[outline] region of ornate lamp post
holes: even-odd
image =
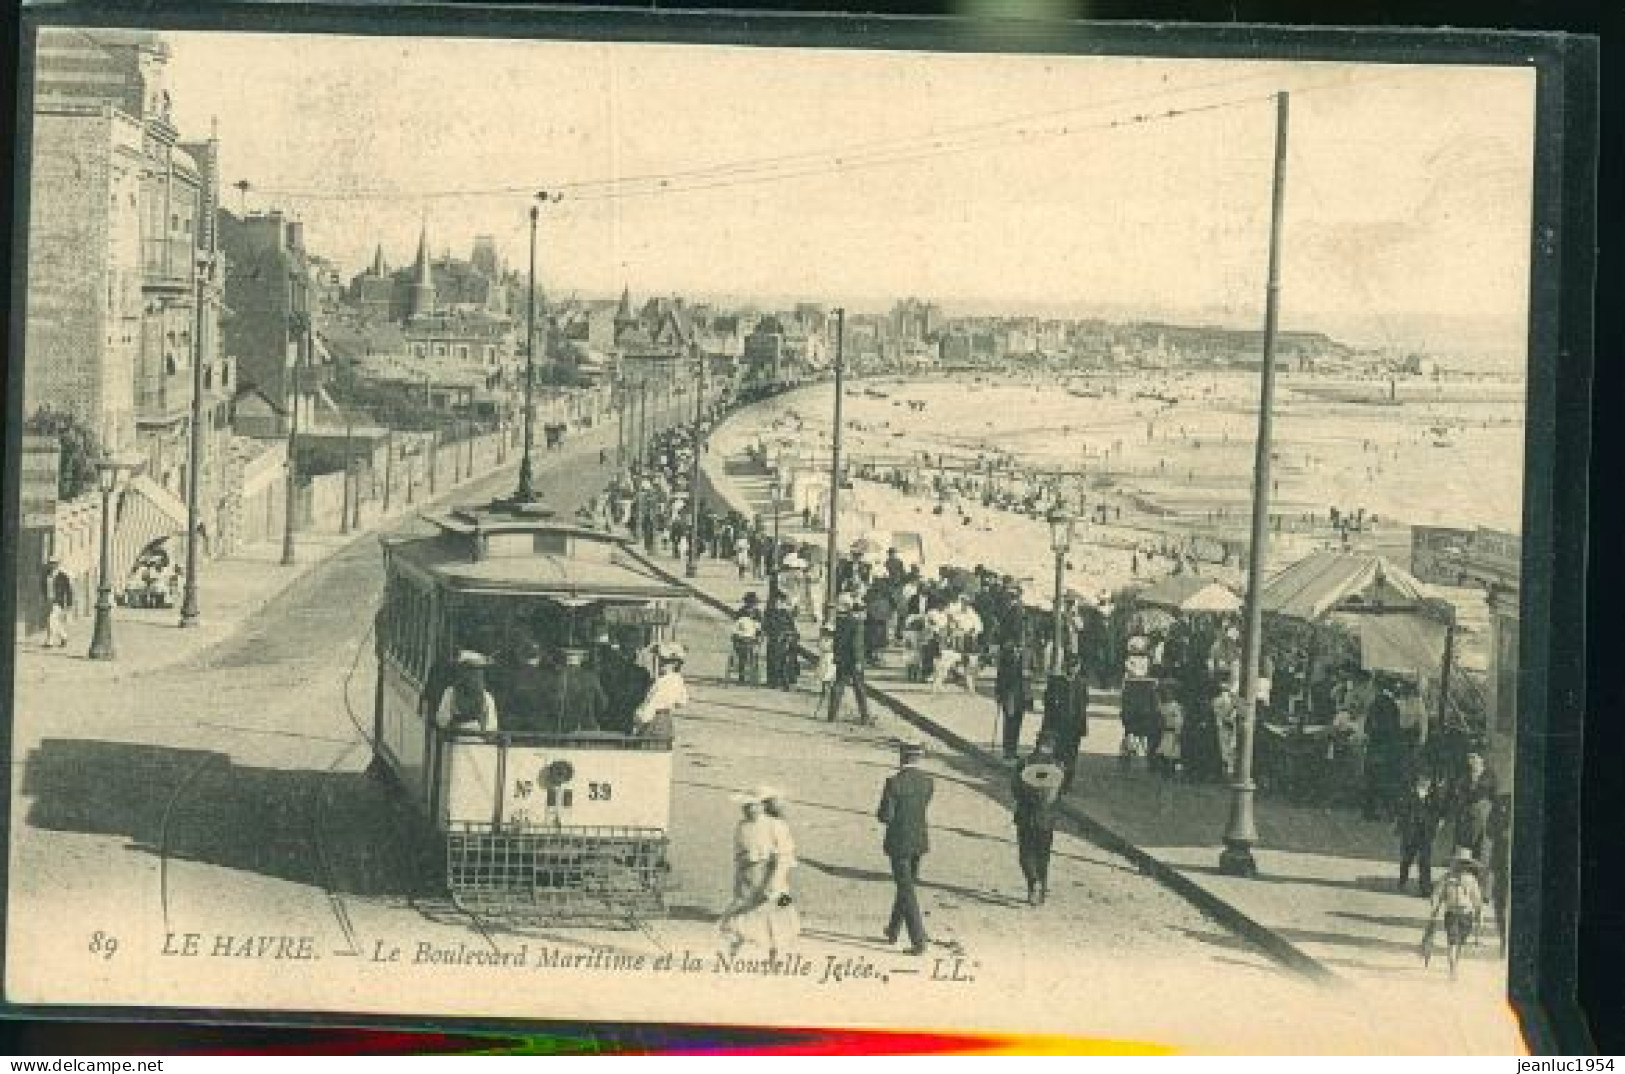
[[[110,660],[115,658],[112,617],[113,604],[111,543],[113,494],[123,483],[125,475],[139,467],[141,460],[134,456],[109,454],[96,463],[98,484],[102,497],[99,579],[92,639],[88,655],[91,659]]]
[[[1063,674],[1064,628],[1064,598],[1066,559],[1073,537],[1074,517],[1058,505],[1049,513],[1047,520],[1050,530],[1051,547],[1055,557],[1053,627],[1049,674],[1053,676]]]

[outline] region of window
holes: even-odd
[[[167,375],[173,375],[177,373],[178,367],[177,361],[173,354],[168,354],[165,359],[165,370]]]

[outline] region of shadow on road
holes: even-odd
[[[238,765],[221,752],[88,740],[46,739],[26,757],[20,791],[30,801],[24,823],[37,829],[119,837],[129,840],[132,852],[226,868],[363,897],[411,898],[427,894],[423,846],[414,838],[415,818],[393,788],[358,771],[255,768]],[[349,743],[333,757],[361,763],[366,753]]]
[[[892,875],[888,872],[828,863],[801,856],[798,860],[799,865],[835,878],[850,881],[892,884]],[[990,905],[1005,906],[1026,906],[1025,901],[1018,901],[994,892],[974,889],[922,879],[916,884],[920,890],[938,891],[971,901]]]

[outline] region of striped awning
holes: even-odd
[[[116,523],[111,551],[113,579],[123,579],[130,573],[142,551],[156,540],[166,537],[184,536],[187,531],[187,514],[185,506],[178,498],[146,476],[137,476],[126,485],[119,499],[116,510]]]

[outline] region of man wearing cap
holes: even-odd
[[[864,620],[857,611],[854,599],[849,594],[842,594],[837,600],[834,656],[836,673],[831,695],[828,722],[838,721],[844,691],[850,686],[854,694],[861,724],[869,725],[874,722],[868,707],[864,683],[866,659],[864,644]]]
[[[876,816],[886,827],[883,849],[890,862],[895,892],[890,918],[884,934],[888,942],[895,943],[906,926],[910,941],[910,954],[924,955],[928,941],[917,897],[920,860],[929,849],[927,812],[934,790],[934,780],[920,769],[925,747],[916,742],[904,742],[899,745],[900,770],[887,778]]]
[[[452,731],[475,731],[488,734],[497,730],[498,722],[497,705],[485,686],[484,672],[492,662],[481,653],[465,650],[458,654],[453,682],[443,692],[436,716],[437,727]]]
[[[42,583],[48,612],[47,618],[46,647],[66,647],[68,643],[67,634],[67,616],[74,603],[74,594],[71,580],[61,568],[59,561],[54,557],[46,561]]]

